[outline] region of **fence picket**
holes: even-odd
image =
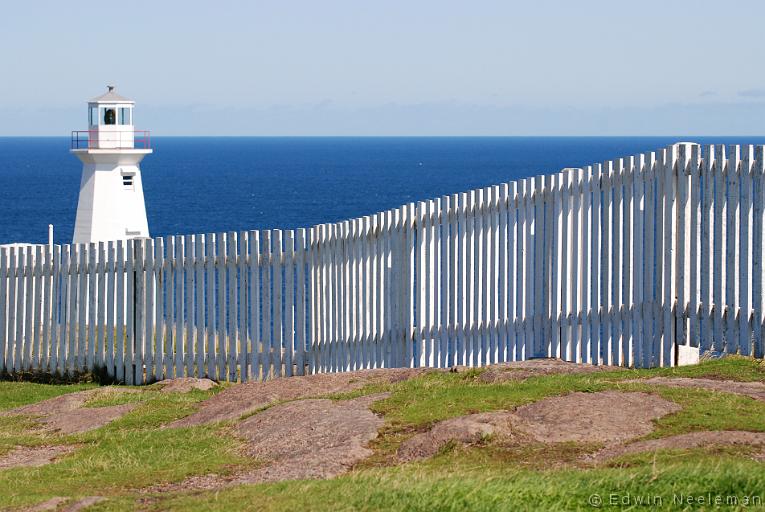
[[[713,299],[714,339],[713,346],[715,350],[724,351],[723,328],[723,317],[724,311],[722,290],[723,268],[723,248],[725,244],[723,218],[724,214],[725,162],[724,145],[714,145],[714,165],[713,170],[715,182],[714,214],[713,283]]]
[[[553,309],[555,316],[552,335],[557,341],[557,356],[566,361],[572,361],[570,317],[570,290],[575,287],[569,275],[569,269],[571,254],[570,247],[572,242],[570,238],[571,230],[571,203],[572,199],[571,188],[572,169],[564,169],[557,176],[557,182],[554,205],[555,211],[554,218],[558,226],[554,234],[556,245],[554,255],[557,261],[552,268],[554,274],[553,285],[553,296],[554,302]]]
[[[25,248],[25,257],[22,272],[25,292],[23,296],[24,326],[23,345],[21,367],[24,371],[28,371],[31,367],[32,347],[34,340],[34,315],[35,303],[33,299],[34,283],[34,253],[32,245]]]
[[[496,364],[498,355],[497,330],[495,320],[498,316],[497,311],[497,290],[498,280],[497,257],[495,253],[498,243],[498,187],[489,187],[485,189],[486,211],[484,218],[484,235],[483,254],[484,270],[482,278],[483,284],[483,309],[484,339],[483,344],[486,349],[482,364]]]
[[[125,266],[126,280],[126,320],[125,318],[126,331],[124,353],[124,379],[126,384],[130,385],[135,383],[134,378],[134,359],[135,337],[136,332],[135,303],[137,296],[136,289],[135,270],[136,248],[137,242],[128,239],[126,246],[126,262]]]
[[[166,301],[165,312],[166,336],[164,348],[163,365],[165,368],[165,378],[172,378],[176,376],[178,372],[176,362],[177,327],[176,314],[177,277],[176,266],[176,236],[170,236],[166,238],[165,262],[165,273]]]
[[[763,339],[762,335],[763,325],[763,231],[765,227],[763,221],[763,209],[765,186],[765,146],[757,144],[754,148],[754,164],[752,172],[753,178],[753,208],[752,231],[753,235],[752,248],[752,299],[753,357],[763,358]]]
[[[217,334],[216,303],[217,299],[216,286],[216,270],[217,266],[216,262],[217,256],[218,238],[217,234],[208,234],[205,239],[205,250],[206,256],[205,267],[206,311],[205,338],[207,349],[205,357],[208,378],[213,379],[218,379],[224,376],[218,372],[219,363],[217,357],[218,351]]]
[[[5,368],[10,373],[20,370],[15,364],[14,354],[17,349],[17,345],[21,342],[21,337],[17,328],[17,310],[19,302],[17,299],[18,271],[19,267],[17,251],[16,247],[11,247],[9,251],[8,305],[9,309],[8,318],[8,342],[6,346],[5,359]]]
[[[712,344],[712,314],[711,275],[713,271],[711,267],[713,248],[713,231],[711,227],[715,221],[712,215],[712,206],[714,199],[714,146],[709,146],[702,147],[700,177],[702,202],[700,220],[701,226],[699,279],[700,283],[701,335],[699,349],[701,353],[711,350]]]
[[[294,233],[291,229],[284,232],[284,243],[285,247],[284,256],[284,338],[285,354],[284,358],[285,376],[292,376],[293,372],[294,334],[294,308],[295,304],[294,261],[295,257],[294,246]],[[343,370],[347,372],[347,368],[343,364]],[[345,337],[343,337],[343,346],[345,346]]]
[[[749,356],[752,351],[751,307],[750,292],[751,275],[750,242],[751,238],[750,227],[752,219],[752,184],[753,146],[743,148],[738,176],[740,183],[739,231],[737,237],[737,242],[739,246],[738,269],[738,328],[739,332],[738,341],[739,350],[742,355]]]
[[[631,306],[632,316],[631,320],[632,346],[632,365],[638,368],[645,366],[644,351],[644,345],[646,338],[643,330],[644,324],[642,320],[644,313],[644,288],[643,284],[645,259],[644,242],[646,238],[644,230],[644,221],[646,213],[645,192],[646,163],[644,155],[636,155],[633,162],[632,203],[631,208],[632,230],[632,258],[631,262],[632,288]]]
[[[223,281],[224,285],[228,292],[227,313],[227,324],[226,331],[228,347],[226,360],[228,372],[227,380],[234,382],[237,381],[237,365],[238,361],[237,344],[238,335],[237,328],[238,325],[237,318],[238,313],[236,296],[237,292],[237,248],[238,234],[235,232],[229,232],[227,236],[226,258],[222,264],[221,269],[225,268],[228,279]],[[220,321],[225,324],[223,320]]]
[[[144,374],[143,370],[144,360],[144,345],[146,341],[145,321],[146,309],[146,241],[141,239],[136,239],[134,246],[135,251],[134,270],[134,279],[135,285],[134,292],[134,321],[133,366],[133,383],[138,384],[144,384]]]
[[[578,361],[586,364],[589,360],[591,338],[590,333],[591,295],[590,291],[591,283],[589,274],[591,267],[590,259],[591,247],[591,225],[590,221],[592,192],[592,174],[589,167],[580,169],[578,173],[580,185],[579,189],[580,201],[579,227],[580,239],[579,245],[580,249],[579,266],[578,272],[579,276],[579,311],[576,322],[579,326],[580,337]]]
[[[467,365],[467,332],[468,310],[467,306],[468,284],[468,274],[469,270],[468,263],[468,248],[467,215],[469,205],[467,192],[459,195],[458,220],[458,230],[457,267],[457,349],[455,365]]]
[[[217,282],[215,289],[217,297],[216,303],[217,307],[217,314],[216,325],[217,329],[216,338],[217,370],[218,378],[224,379],[229,375],[227,372],[228,353],[227,334],[227,294],[226,267],[228,255],[228,233],[221,233],[216,239],[216,251],[215,266]]]
[[[509,341],[508,318],[509,286],[512,282],[508,283],[508,254],[509,250],[508,233],[508,202],[509,188],[508,184],[503,184],[498,187],[497,208],[498,233],[496,253],[495,251],[497,274],[497,315],[495,319],[495,329],[497,337],[497,362],[502,363],[508,361],[509,354],[508,347]]]
[[[616,159],[612,164],[610,174],[612,201],[611,268],[610,296],[608,317],[610,326],[610,365],[621,365],[623,353],[622,349],[622,331],[621,322],[622,306],[622,292],[625,286],[622,280],[623,230],[624,224],[622,215],[623,211],[623,193],[622,189],[623,169],[623,159]]]
[[[185,365],[185,330],[184,269],[184,236],[173,236],[174,257],[173,268],[174,312],[173,361],[175,377],[183,377]]]
[[[248,295],[248,285],[249,275],[247,271],[248,259],[249,232],[241,232],[238,236],[237,268],[238,288],[236,299],[238,306],[237,316],[238,320],[236,347],[237,353],[238,377],[241,383],[248,380],[249,369],[248,364],[249,358],[248,329],[247,325],[248,319],[247,299]],[[198,287],[202,287],[203,276],[201,272],[197,272]],[[200,304],[198,307],[200,320],[203,319],[203,315]],[[203,342],[198,341],[199,351],[203,349]],[[201,356],[198,356],[199,366],[203,364]],[[198,328],[202,327],[198,323]],[[201,259],[201,250],[199,256]]]
[[[96,319],[97,334],[95,350],[95,366],[99,368],[104,368],[106,349],[106,284],[107,274],[106,267],[107,263],[106,258],[106,245],[104,241],[97,244],[97,264],[96,268],[97,290],[95,299],[97,312]]]
[[[262,362],[262,346],[260,332],[260,299],[261,295],[260,278],[260,233],[257,231],[251,231],[249,235],[249,240],[250,244],[249,251],[250,256],[249,275],[249,296],[250,294],[249,313],[250,365],[250,377],[256,380],[260,377],[260,370]],[[208,274],[208,284],[210,279]]]
[[[482,203],[480,189],[470,192],[467,226],[468,232],[468,269],[467,278],[468,284],[467,309],[469,317],[468,324],[468,356],[467,365],[473,367],[479,365],[480,349],[480,340],[477,334],[479,327],[480,319],[479,312],[481,295],[479,295],[480,283],[480,273],[478,269],[480,262],[480,231],[481,227],[480,220],[480,210]]]
[[[688,176],[688,186],[689,204],[685,219],[689,235],[689,245],[686,254],[686,266],[689,270],[688,288],[686,292],[689,322],[688,331],[688,346],[699,347],[701,330],[699,273],[700,249],[700,219],[702,190],[700,183],[700,175],[699,171],[701,154],[701,147],[695,143],[691,148]]]
[[[517,323],[517,299],[520,295],[520,274],[518,270],[518,263],[521,259],[521,252],[518,234],[518,215],[519,187],[517,181],[510,184],[508,195],[508,227],[507,276],[508,288],[507,292],[508,336],[507,349],[509,361],[516,361],[520,358]]]
[[[729,146],[727,151],[726,174],[726,187],[727,195],[726,199],[725,270],[725,312],[726,324],[725,341],[726,345],[725,352],[734,353],[738,350],[738,339],[736,331],[737,281],[738,251],[736,236],[738,232],[738,205],[739,169],[740,155],[736,146]]]
[[[583,285],[580,269],[580,260],[583,256],[581,227],[582,205],[583,169],[575,168],[570,170],[567,184],[570,198],[570,231],[567,239],[569,248],[570,260],[569,270],[564,276],[570,282],[570,300],[568,312],[569,340],[570,346],[569,361],[578,363],[582,363],[581,310],[583,303],[580,299]]]
[[[59,285],[60,273],[60,245],[54,245],[48,248],[47,254],[49,259],[48,268],[50,275],[46,280],[45,291],[45,302],[47,337],[44,329],[44,338],[49,340],[48,351],[48,371],[54,374],[58,372],[58,343],[59,337],[58,318],[60,283]],[[3,353],[0,349],[0,366],[2,366]],[[0,301],[0,315],[5,311]],[[0,319],[0,326],[4,324]],[[2,331],[0,331],[0,337],[2,337]],[[2,284],[0,290],[3,290]]]
[[[295,343],[296,349],[295,356],[295,360],[297,375],[305,375],[306,356],[305,352],[306,346],[306,266],[307,262],[306,245],[306,230],[303,228],[299,228],[296,233],[296,252],[295,256],[296,270],[295,276],[296,282],[296,302],[295,317],[296,321],[295,338]]]
[[[394,311],[393,282],[395,278],[394,272],[393,253],[393,239],[395,227],[395,213],[392,209],[385,212],[385,223],[382,267],[384,270],[383,278],[384,296],[383,301],[384,333],[383,337],[385,346],[384,365],[385,368],[390,368],[395,366],[394,355]]]
[[[400,366],[407,367],[411,365],[412,350],[411,327],[413,323],[412,311],[413,279],[413,269],[414,245],[411,224],[414,219],[415,208],[413,203],[402,206],[399,210],[398,249],[398,264],[401,277],[398,292],[398,322],[399,326],[398,337],[400,345],[399,352],[400,356],[399,361]]]
[[[448,234],[448,290],[447,294],[448,314],[446,329],[447,342],[448,346],[444,366],[452,366],[457,364],[457,349],[458,327],[457,305],[458,301],[458,249],[459,235],[458,230],[459,208],[459,197],[456,193],[449,197],[449,203],[447,212]]]
[[[88,331],[87,324],[88,302],[88,256],[90,248],[88,244],[80,244],[80,250],[78,254],[78,269],[76,278],[78,278],[77,313],[77,320],[78,324],[77,333],[77,348],[76,371],[84,371],[87,366],[87,347]]]
[[[375,245],[374,247],[375,279],[373,289],[375,301],[374,311],[375,321],[375,335],[374,342],[375,348],[374,352],[375,356],[374,368],[381,368],[385,366],[383,363],[384,357],[384,321],[383,316],[385,312],[383,301],[384,301],[384,289],[383,284],[385,271],[384,234],[387,228],[385,222],[385,218],[384,213],[379,213],[375,216],[376,228],[374,241]],[[344,269],[346,289],[348,284],[347,271],[347,258],[344,261]],[[347,240],[348,227],[348,223],[345,221],[344,226]],[[344,343],[343,347],[347,347],[347,343]],[[349,365],[345,367],[349,371]],[[346,307],[343,311],[348,311]]]
[[[184,283],[182,289],[183,300],[177,304],[183,315],[183,324],[186,329],[181,329],[182,335],[183,356],[182,360],[185,368],[184,373],[187,377],[194,375],[195,347],[195,321],[194,298],[194,257],[195,235],[185,235],[182,242],[183,254],[181,262],[181,275]]]
[[[487,338],[489,337],[487,312],[489,305],[488,297],[490,293],[488,289],[488,277],[490,273],[490,261],[488,256],[490,244],[490,224],[489,215],[491,206],[488,189],[478,189],[478,211],[476,217],[476,225],[477,239],[476,248],[478,252],[476,256],[476,292],[479,298],[475,301],[476,309],[476,320],[477,326],[476,333],[478,341],[478,356],[474,361],[475,366],[484,366],[489,361],[489,346]]]
[[[6,355],[13,338],[9,334],[9,318],[12,307],[12,300],[9,299],[8,285],[11,279],[8,254],[10,249],[4,247],[0,247],[0,372],[4,372],[10,370],[7,364]]]
[[[145,269],[143,272],[145,285],[144,316],[144,346],[142,362],[145,373],[139,369],[142,382],[153,380],[154,372],[155,321],[154,315],[155,311],[155,290],[156,274],[154,266],[154,240],[148,239],[144,241],[145,246],[144,265]]]
[[[614,207],[612,179],[614,179],[612,162],[607,162],[601,165],[601,196],[602,206],[599,220],[600,232],[600,272],[599,276],[600,288],[599,296],[600,300],[599,306],[600,316],[600,356],[603,364],[613,364],[613,350],[614,344],[611,319],[613,300],[614,267],[612,258],[615,253],[612,243],[612,232],[615,221],[612,216]]]
[[[528,313],[528,302],[526,291],[528,287],[526,270],[528,263],[528,240],[527,235],[530,231],[526,217],[526,206],[529,190],[528,179],[522,179],[519,184],[517,206],[516,204],[518,218],[517,229],[517,259],[516,263],[517,273],[517,287],[516,302],[517,306],[516,319],[516,346],[517,360],[524,360],[527,356],[527,339],[524,320]]]
[[[205,297],[206,257],[206,250],[207,238],[205,234],[196,234],[194,241],[194,258],[193,267],[195,275],[194,280],[195,298],[194,296],[195,314],[195,375],[205,375],[205,368],[209,368],[207,355],[205,354],[206,346],[208,342],[206,334],[208,330],[205,313],[205,309],[206,301]]]
[[[165,370],[166,337],[165,330],[166,325],[165,308],[166,292],[167,288],[166,283],[166,276],[165,253],[164,238],[160,237],[155,240],[154,256],[156,271],[156,310],[155,312],[156,324],[155,328],[156,334],[154,353],[154,379],[158,381],[164,379],[168,375]]]
[[[115,256],[116,266],[116,322],[115,329],[114,354],[115,376],[118,382],[125,382],[124,361],[124,355],[126,340],[126,295],[127,291],[126,282],[127,269],[126,268],[126,243],[119,239],[116,244],[116,252]],[[68,256],[69,246],[65,246],[64,261],[63,266],[68,268]],[[66,296],[66,280],[62,278],[62,301],[64,301]],[[61,338],[63,351],[64,329],[62,325]],[[66,314],[62,305],[62,316]]]
[[[262,378],[265,379],[271,376],[271,369],[274,364],[273,345],[271,319],[272,300],[271,299],[271,268],[272,264],[271,231],[267,230],[263,232],[263,252],[262,257],[263,283],[262,306],[263,310],[261,327],[263,347],[262,362]]]

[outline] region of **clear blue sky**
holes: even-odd
[[[121,93],[137,101],[136,125],[164,135],[765,135],[764,2],[760,1],[470,1],[430,0],[344,1],[147,1],[108,2],[76,1],[3,2],[0,18],[0,135],[63,135],[86,126],[86,100],[104,91],[106,83],[115,83]]]

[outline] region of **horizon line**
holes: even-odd
[[[270,135],[263,135],[243,134],[237,135],[225,134],[221,135],[209,134],[164,134],[158,135],[153,133],[152,138],[162,138],[166,137],[181,138],[314,138],[440,138],[661,138],[682,137],[691,138],[695,137],[706,138],[718,137],[723,138],[754,138],[765,137],[765,133],[761,134],[734,134],[730,135],[722,134],[707,135],[661,134],[652,135],[644,134],[637,135],[631,134],[601,135],[596,134],[578,135],[552,135],[548,134],[542,135],[538,134],[518,135],[468,135],[452,134],[446,135],[442,134],[436,135],[421,134],[373,135],[355,135],[345,134],[323,135],[282,135],[278,134]],[[52,134],[31,134],[9,135],[0,134],[0,138],[70,138],[70,135]]]

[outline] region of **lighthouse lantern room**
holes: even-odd
[[[134,102],[116,93],[113,86],[108,86],[108,92],[88,101],[88,130],[73,131],[71,151],[82,161],[83,167],[73,240],[74,244],[149,237],[148,227],[139,165],[144,156],[151,153],[149,131],[135,131],[133,123]]]

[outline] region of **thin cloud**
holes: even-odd
[[[753,97],[757,98],[761,97],[765,97],[765,88],[754,88],[756,89],[751,89],[739,91],[738,95],[744,97]]]

